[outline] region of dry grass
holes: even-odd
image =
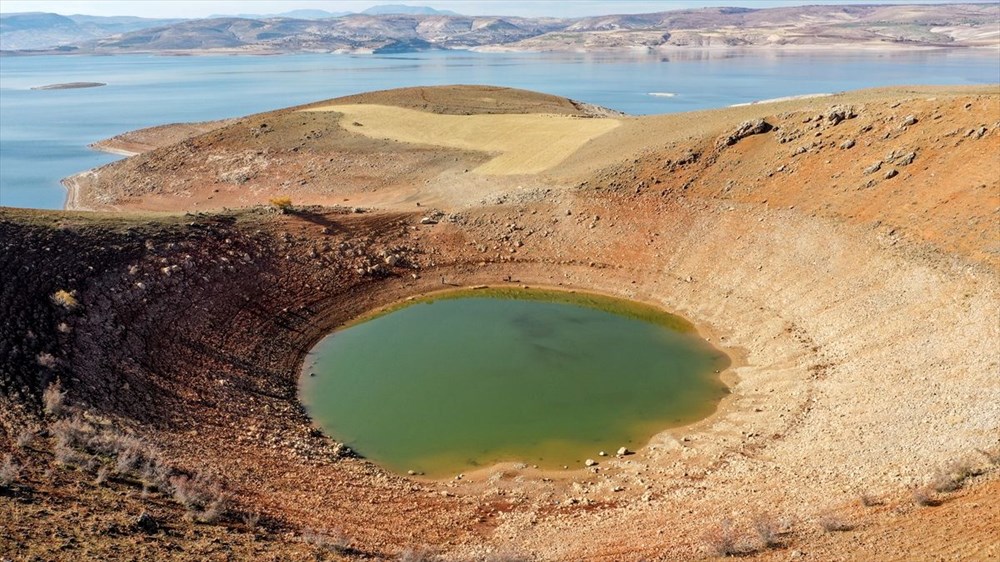
[[[302,531],[302,540],[306,543],[316,547],[321,550],[337,554],[343,554],[351,551],[350,541],[344,533],[340,530],[328,531],[320,531],[308,528]]]
[[[12,455],[7,455],[2,463],[0,463],[0,489],[4,489],[11,488],[18,480],[20,476],[20,471],[21,467],[14,461]]]
[[[818,523],[823,530],[827,532],[843,532],[852,530],[856,528],[856,525],[844,518],[835,514],[829,513],[820,516],[817,520]]]
[[[712,529],[705,535],[704,540],[707,547],[715,554],[719,556],[735,556],[743,553],[741,546],[741,539],[731,519],[725,518],[716,527]]]
[[[934,496],[931,490],[926,487],[918,487],[913,489],[911,496],[914,503],[915,504],[922,507],[930,507],[940,505],[940,503]]]
[[[444,115],[391,106],[368,104],[346,104],[314,108],[304,111],[335,111],[345,115],[340,124],[352,132],[379,139],[387,138],[405,142],[493,153],[497,156],[474,170],[478,173],[492,175],[529,174],[540,173],[560,163],[589,141],[619,126],[620,122],[614,119],[582,119],[561,115],[524,114]],[[353,122],[363,123],[361,127],[348,125]]]
[[[977,474],[971,463],[964,461],[956,461],[937,471],[933,477],[931,485],[936,492],[943,493],[958,491],[964,484],[967,479]]]
[[[777,548],[783,546],[782,536],[785,532],[787,525],[767,514],[763,514],[756,517],[753,522],[753,526],[761,542],[765,548]]]
[[[171,485],[173,489],[173,496],[176,501],[188,509],[189,516],[195,521],[207,523],[217,523],[228,514],[230,506],[230,498],[224,491],[219,483],[211,477],[199,473],[192,477],[183,474],[169,479]]]
[[[293,205],[292,199],[287,196],[277,196],[269,199],[269,203],[283,213],[286,213],[292,209]]]
[[[75,295],[75,291],[71,292],[64,290],[58,290],[50,297],[53,303],[66,309],[67,310],[73,310],[79,306],[79,302]]]
[[[878,506],[883,504],[882,500],[877,496],[867,491],[859,492],[859,501],[863,507],[873,507]]]
[[[59,416],[66,412],[66,392],[61,389],[61,382],[57,380],[49,385],[43,392],[43,405],[45,413],[54,416]]]

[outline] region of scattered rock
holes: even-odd
[[[147,512],[143,511],[134,524],[135,529],[147,534],[155,534],[159,529],[159,525],[155,518]]]
[[[903,120],[902,125],[903,127],[915,125],[918,121],[918,120],[913,114],[906,116]]]
[[[840,148],[843,149],[849,149],[855,146],[855,141],[852,139],[848,139],[846,140],[840,144]]]
[[[808,149],[804,146],[800,146],[794,150],[792,154],[792,156],[800,155],[801,154],[806,153]]]
[[[865,168],[863,172],[866,175],[874,173],[880,170],[882,165],[882,161],[879,161]]]
[[[605,451],[601,451],[597,454],[602,457],[607,456],[607,453]]]
[[[744,122],[730,134],[719,139],[716,144],[717,148],[734,145],[742,139],[754,135],[766,133],[772,130],[773,126],[762,119],[757,119]]]
[[[420,224],[425,225],[431,225],[436,224],[439,222],[437,220],[430,217],[424,217],[420,220]]]
[[[616,454],[617,456],[622,457],[633,453],[626,447],[620,447],[617,452]]]
[[[590,467],[595,466],[599,463],[593,459],[586,459],[585,463],[585,466]]]
[[[826,119],[834,125],[836,125],[845,120],[855,118],[857,115],[852,106],[842,106],[838,105],[830,108],[826,114]]]
[[[905,166],[911,164],[915,160],[916,154],[915,152],[910,152],[901,156],[896,160],[896,164],[901,166]]]
[[[889,169],[884,176],[885,179],[890,179],[898,175],[898,171],[895,169]]]

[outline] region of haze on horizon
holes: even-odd
[[[382,1],[370,0],[152,0],[145,1],[105,0],[83,2],[78,0],[5,0],[0,6],[0,13],[6,14],[22,12],[50,12],[64,15],[131,16],[154,18],[200,18],[223,14],[275,14],[302,9],[323,10],[331,12],[358,12],[376,5],[402,4],[454,11],[466,15],[484,15],[576,17],[630,13],[645,13],[724,6],[729,7],[766,8],[821,4],[836,5],[867,4],[920,4],[989,3],[994,0],[712,0],[571,0],[555,2],[544,2],[508,0],[503,1],[437,0]]]

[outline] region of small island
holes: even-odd
[[[72,82],[68,83],[62,83],[33,87],[30,89],[35,90],[55,90],[72,89],[89,88],[105,86],[107,85],[106,83],[94,82]]]

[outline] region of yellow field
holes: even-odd
[[[619,126],[620,122],[614,119],[585,119],[561,115],[535,114],[443,115],[390,106],[360,104],[356,105],[332,105],[309,109],[303,111],[331,111],[341,113],[345,116],[340,122],[344,128],[370,137],[492,153],[498,155],[472,171],[480,174],[493,175],[531,174],[542,172],[560,163],[589,141]]]

